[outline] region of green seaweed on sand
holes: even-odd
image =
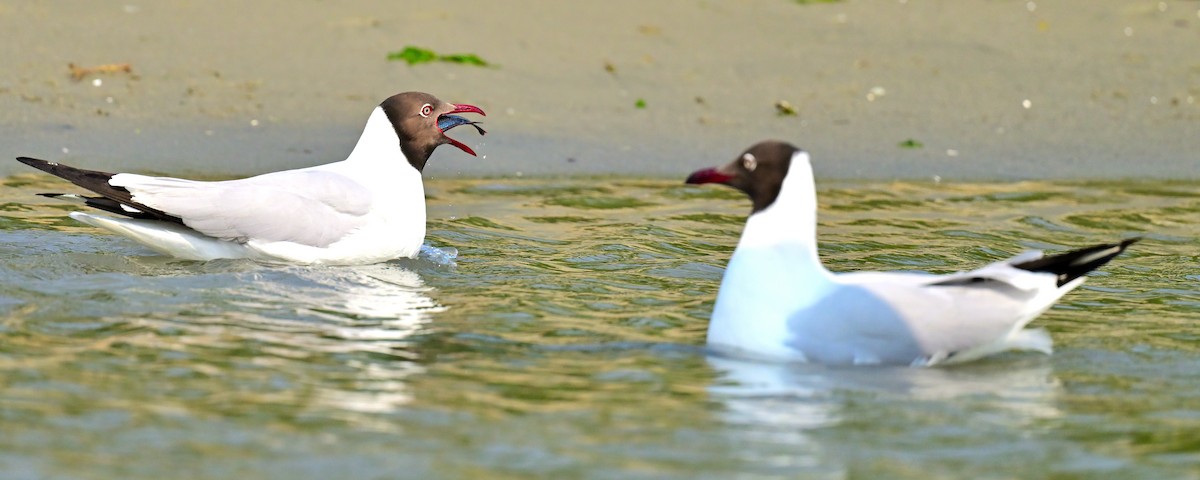
[[[902,148],[913,149],[918,149],[923,147],[924,145],[923,143],[917,140],[911,138],[903,141],[897,145]]]
[[[410,46],[406,46],[403,50],[390,52],[388,53],[387,58],[389,61],[394,60],[404,60],[410,65],[431,62],[437,60],[437,54],[431,50]]]
[[[494,66],[477,55],[469,53],[441,55],[431,50],[409,45],[402,50],[389,52],[386,59],[390,61],[401,60],[407,62],[410,66],[423,63],[428,63],[436,61],[484,67]]]
[[[439,60],[445,62],[462,64],[486,67],[492,65],[475,54],[452,54],[450,55],[445,55],[440,57]]]

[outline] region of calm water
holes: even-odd
[[[707,357],[702,348],[709,309],[749,203],[728,189],[686,187],[674,181],[614,179],[432,181],[429,243],[459,249],[456,267],[420,260],[353,268],[279,267],[241,261],[187,262],[162,258],[121,239],[79,226],[64,216],[71,208],[31,194],[64,187],[39,177],[16,177],[0,194],[0,478],[750,478],[1034,478],[1053,474],[1156,478],[1200,476],[1200,183],[826,184],[821,190],[823,256],[832,269],[964,269],[1030,248],[1065,249],[1137,234],[1147,237],[1037,322],[1057,340],[1055,355],[1010,354],[951,369],[895,369],[757,365]]]

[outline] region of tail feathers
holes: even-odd
[[[255,253],[240,243],[225,241],[206,236],[181,225],[154,220],[122,218],[115,218],[81,212],[71,212],[70,217],[81,222],[124,236],[163,254],[183,259],[205,261],[220,258],[253,258]]]
[[[47,193],[39,193],[38,195],[77,204],[83,205],[105,211],[118,214],[132,218],[154,220],[162,220],[161,215],[149,214],[107,198],[101,197],[95,197],[73,194]]]
[[[39,193],[37,195],[58,200],[67,201],[65,202],[80,204],[86,204],[88,197],[74,194],[48,193]]]
[[[69,181],[77,185],[100,195],[100,197],[89,197],[65,198],[70,200],[84,199],[84,204],[95,208],[135,218],[162,220],[182,224],[182,220],[178,217],[159,210],[148,207],[134,201],[131,192],[125,188],[112,186],[109,182],[115,174],[99,171],[81,169],[57,163],[28,157],[18,157],[17,160],[25,164]],[[44,197],[61,198],[61,194],[43,194]],[[122,205],[130,207],[124,209]]]
[[[81,169],[53,162],[27,157],[17,157],[18,161],[25,164],[64,179],[88,190],[95,192],[123,203],[132,202],[130,193],[123,188],[113,187],[107,183],[115,174],[99,171]]]
[[[1121,253],[1130,245],[1140,240],[1140,237],[1133,237],[1114,244],[1103,244],[1085,248],[1057,255],[1011,264],[1013,267],[1029,271],[1055,273],[1058,277],[1058,286],[1063,286],[1110,261]]]

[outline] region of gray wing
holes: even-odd
[[[795,345],[811,357],[817,356],[827,363],[877,363],[902,364],[940,360],[1006,340],[1061,295],[1052,276],[1015,269],[1002,262],[973,271],[944,276],[902,273],[868,273],[839,275],[840,286],[819,302],[796,315],[788,325],[796,332]]]
[[[869,287],[870,291],[888,303],[911,331],[920,347],[922,356],[928,360],[950,357],[1005,340],[1021,329],[1059,296],[1052,277],[1045,279],[1046,290],[1041,289],[1025,290],[999,279],[977,276],[962,283],[943,283],[907,288],[899,288],[882,284]],[[1044,300],[1047,292],[1053,296],[1049,301]]]
[[[203,234],[226,240],[239,241],[291,242],[316,247],[324,247],[336,242],[363,225],[372,203],[372,193],[360,184],[340,174],[318,170],[292,170],[232,181],[204,182],[164,177],[153,177],[131,174],[118,174],[112,177],[110,184],[128,189],[134,201],[178,217],[189,227]]]

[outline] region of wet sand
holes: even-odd
[[[786,0],[557,2],[458,0],[451,2],[237,2],[106,3],[77,1],[0,3],[6,73],[0,79],[0,140],[10,156],[29,155],[90,167],[188,174],[240,175],[341,160],[353,144],[368,113],[382,99],[401,90],[425,90],[449,101],[477,104],[489,112],[486,138],[461,128],[451,135],[477,148],[481,159],[441,148],[426,171],[428,176],[620,174],[681,177],[696,168],[726,161],[752,142],[774,136],[811,150],[818,175],[826,178],[983,179],[1156,177],[1196,179],[1200,160],[1200,3],[1193,1],[865,1],[804,5]],[[445,53],[473,53],[499,66],[493,68],[386,61],[387,52],[416,45]],[[73,81],[67,63],[87,66],[129,62],[133,73],[97,74]],[[27,170],[11,160],[0,164],[0,175]],[[774,105],[789,101],[797,114],[781,117]]]

